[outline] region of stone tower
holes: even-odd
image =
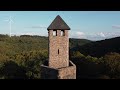
[[[48,47],[49,47],[48,53],[49,51],[49,59],[41,65],[41,78],[44,79],[76,79],[76,67],[69,59],[69,41],[68,32],[70,29],[70,28],[59,15],[53,20],[53,21],[47,29],[48,31],[49,43]]]
[[[64,22],[62,18],[58,15],[50,25],[48,28],[49,36],[49,67],[54,68],[68,67],[69,65],[69,41],[68,34],[68,30],[70,30],[69,26]]]

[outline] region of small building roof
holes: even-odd
[[[48,30],[70,30],[70,28],[59,15],[58,15],[49,26],[47,29]]]

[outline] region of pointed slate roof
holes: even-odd
[[[70,30],[70,28],[59,15],[53,20],[53,21],[47,29],[48,30],[55,30],[53,29],[57,30],[55,29],[60,30],[62,30],[60,29],[65,30]]]

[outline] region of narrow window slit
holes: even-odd
[[[59,48],[58,50],[58,55],[59,53]]]

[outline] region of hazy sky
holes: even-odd
[[[60,15],[68,25],[71,29],[69,33],[69,37],[72,38],[83,38],[93,40],[99,40],[107,38],[111,38],[113,37],[120,36],[120,11],[0,11],[0,33],[3,34],[9,34],[9,22],[4,20],[9,19],[10,14],[12,17],[13,22],[12,25],[12,32],[13,36],[15,33],[16,35],[27,34],[36,35],[47,36],[47,28],[51,23],[57,15]]]

